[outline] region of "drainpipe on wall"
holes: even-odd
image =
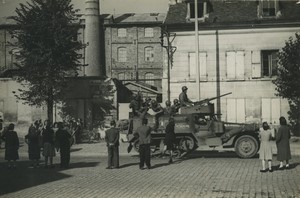
[[[197,93],[198,99],[200,102],[200,76],[199,59],[199,43],[198,26],[198,0],[196,0],[194,1],[195,5],[195,44],[196,42],[195,48],[196,70],[197,74],[196,75],[196,81]]]
[[[221,92],[220,94],[220,68],[219,51],[219,37],[218,30],[216,30],[216,89],[217,87],[216,93],[217,91],[216,96],[220,96]],[[221,98],[217,98],[217,116],[220,121],[221,118]]]

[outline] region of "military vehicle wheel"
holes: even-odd
[[[195,147],[195,142],[193,138],[188,136],[184,136],[186,137],[182,137],[179,142],[179,146],[180,150],[185,151],[183,152],[187,152],[193,150]]]
[[[242,158],[250,158],[254,156],[258,151],[259,145],[258,147],[258,142],[253,136],[247,135],[243,135],[238,138],[235,143],[235,151],[238,156]]]

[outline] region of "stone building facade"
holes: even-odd
[[[165,14],[153,13],[148,13],[144,14],[128,14],[108,16],[104,19],[105,37],[105,58],[106,72],[107,76],[121,80],[125,83],[129,81],[138,82],[146,86],[151,86],[156,90],[161,91],[162,82],[163,58],[162,54],[163,49],[160,42],[161,28],[162,23],[165,18]]]
[[[276,78],[277,58],[277,52],[285,45],[285,41],[294,36],[296,32],[300,32],[300,6],[296,5],[296,1],[267,1],[263,0],[255,1],[202,1],[198,0],[198,23],[199,55],[199,75],[197,75],[195,56],[195,6],[194,1],[172,1],[164,25],[169,33],[176,34],[171,46],[177,48],[173,56],[173,63],[170,69],[170,81],[171,99],[177,98],[183,85],[187,86],[190,99],[197,100],[213,97],[232,91],[232,94],[214,101],[217,112],[223,120],[230,122],[258,122],[267,121],[277,125],[279,116],[286,116],[289,109],[287,101],[276,96],[275,85],[271,82]],[[168,65],[164,64],[163,97],[167,97],[167,76]],[[196,83],[198,78],[200,83],[199,92]],[[163,59],[167,59],[166,52]]]

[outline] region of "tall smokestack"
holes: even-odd
[[[85,69],[85,75],[88,76],[102,76],[103,74],[103,69],[102,69],[100,53],[101,53],[100,48],[100,19],[99,4],[99,0],[86,0],[85,5],[85,42],[88,44],[86,48],[86,63],[87,65]]]

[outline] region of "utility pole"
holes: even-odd
[[[198,100],[200,100],[200,76],[199,59],[199,43],[198,26],[198,0],[196,0],[194,1],[195,7],[195,50],[196,72],[197,72],[196,77],[196,86],[197,90]]]
[[[160,38],[161,38],[161,46],[166,49],[167,53],[167,68],[168,66],[167,75],[167,95],[169,102],[170,100],[170,92],[171,94],[170,87],[170,71],[172,67],[173,63],[173,55],[177,49],[177,47],[173,46],[172,47],[172,42],[173,42],[176,36],[176,34],[175,33],[171,33],[166,30],[165,31],[162,27],[162,34]],[[167,45],[164,45],[164,37],[166,37]],[[171,39],[170,41],[170,37],[174,37]]]

